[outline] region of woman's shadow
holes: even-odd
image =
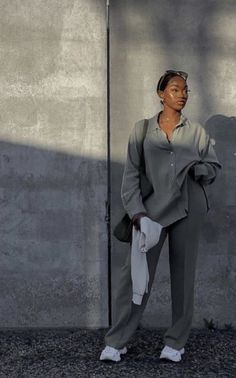
[[[205,124],[205,128],[207,132],[211,136],[215,151],[219,160],[222,165],[222,168],[213,184],[205,187],[210,200],[211,206],[206,222],[206,226],[203,231],[203,236],[205,240],[211,243],[215,243],[226,236],[230,237],[230,235],[234,236],[234,232],[236,224],[235,214],[236,206],[236,198],[235,194],[236,182],[236,116],[229,117],[219,114],[217,114],[209,118]],[[233,245],[233,240],[230,241]]]

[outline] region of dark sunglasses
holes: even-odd
[[[162,79],[159,84],[158,89],[160,88],[163,81],[167,74],[172,73],[180,76],[186,81],[188,77],[188,73],[187,73],[183,71],[167,70],[166,70],[162,78]]]
[[[183,77],[186,81],[188,77],[188,73],[187,73],[183,71],[167,70],[164,75],[171,73],[173,73],[182,77]]]

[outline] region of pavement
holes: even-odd
[[[138,328],[127,345],[128,351],[122,358],[121,362],[103,361],[98,360],[104,345],[104,335],[108,329],[98,329],[94,330],[88,329],[40,329],[0,329],[0,378],[49,378],[99,377],[146,378],[150,377],[183,378],[211,378],[215,377],[228,378],[236,378],[236,333],[234,329],[229,330],[221,329],[192,329],[188,340],[185,346],[185,352],[180,362],[174,362],[158,359],[163,346],[163,339],[164,329],[148,329]]]

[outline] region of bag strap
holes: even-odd
[[[145,174],[145,165],[144,152],[143,145],[145,137],[146,137],[148,125],[148,119],[145,119],[144,121],[142,137],[142,141],[141,154],[141,158],[140,163],[142,164],[140,164]]]

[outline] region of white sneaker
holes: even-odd
[[[127,349],[128,348],[124,347],[121,349],[117,349],[113,347],[109,346],[106,346],[103,350],[100,356],[100,360],[111,360],[117,362],[121,360],[120,355],[123,354],[127,353]]]
[[[181,356],[185,351],[185,349],[183,348],[179,350],[174,349],[166,345],[162,350],[160,357],[161,358],[169,359],[170,360],[175,362],[179,362],[181,360]]]

